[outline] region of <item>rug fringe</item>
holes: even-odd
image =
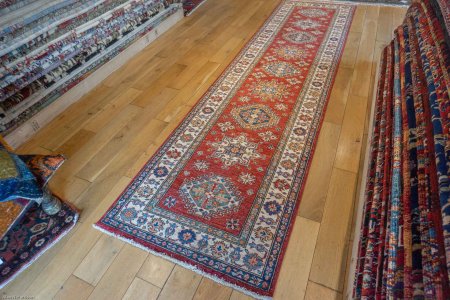
[[[234,289],[247,295],[257,299],[264,300],[272,300],[273,298],[269,296],[264,296],[248,290],[237,285],[228,282],[222,279],[205,272],[192,265],[174,258],[165,254],[161,253],[149,248],[142,245],[134,241],[123,236],[109,231],[96,224],[92,224],[94,228],[108,235],[112,236],[150,253],[154,255],[170,261],[176,264],[193,271],[216,282],[220,284]]]

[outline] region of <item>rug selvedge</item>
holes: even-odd
[[[298,196],[303,186],[325,107],[343,49],[354,9],[350,6],[327,3],[308,3],[293,0],[283,2],[255,36],[246,46],[141,171],[104,216],[96,225],[102,229],[196,267],[209,274],[258,294],[268,296],[273,295],[274,285],[299,203]]]

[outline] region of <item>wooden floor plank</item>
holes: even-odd
[[[62,154],[67,158],[71,157],[76,153],[86,144],[95,137],[96,133],[85,129],[81,129],[78,131],[69,139],[63,144],[55,150],[55,153]]]
[[[341,169],[357,173],[359,166],[359,159],[362,147],[362,138],[363,138],[368,98],[350,95],[346,108],[344,121],[342,125],[341,132],[339,139],[334,166]]]
[[[53,299],[56,300],[86,300],[92,292],[94,288],[93,286],[86,282],[73,275],[71,275],[67,281],[63,285]]]
[[[23,153],[64,153],[69,159],[49,184],[54,192],[82,209],[81,221],[71,233],[46,253],[1,292],[2,296],[31,296],[40,299],[70,299],[78,289],[77,299],[141,299],[216,299],[242,300],[251,298],[237,291],[220,285],[195,273],[103,234],[92,227],[141,168],[227,66],[245,42],[249,40],[278,4],[279,0],[208,0],[191,16],[181,21],[55,119],[18,150]],[[311,169],[305,187],[298,217],[282,268],[275,299],[340,299],[349,255],[348,246],[352,238],[349,229],[353,223],[354,195],[357,189],[356,178],[361,176],[359,156],[366,142],[368,127],[368,108],[374,88],[375,72],[382,47],[392,36],[392,31],[403,19],[405,8],[358,5],[354,17],[332,91]]]
[[[349,78],[351,78],[353,74],[353,69],[342,67],[341,66],[338,70],[336,79],[334,83],[332,91],[328,102],[327,109],[325,113],[324,121],[327,122],[333,123],[337,125],[341,125],[343,121],[345,110],[350,89],[350,82]]]
[[[131,245],[125,245],[121,250],[119,254],[111,265],[108,270],[98,283],[88,299],[96,299],[94,300],[103,299],[108,300],[121,299],[127,291],[132,283],[137,273],[148,255],[147,252]]]
[[[64,143],[80,129],[82,128],[87,121],[98,113],[102,111],[103,107],[109,103],[109,101],[122,93],[127,89],[129,84],[125,83],[121,83],[113,88],[105,87],[101,84],[95,89],[86,96],[88,97],[82,99],[74,105],[71,106],[58,117],[48,125],[41,132],[37,133],[40,137],[40,145],[45,148],[54,151]],[[95,93],[99,90],[99,94]]]
[[[105,106],[101,111],[91,118],[84,124],[83,129],[94,132],[97,132],[101,129],[120,113],[124,108],[143,92],[134,88],[130,88],[125,90],[125,92],[121,94]]]
[[[124,243],[116,238],[111,236],[103,235],[97,242],[87,255],[78,266],[76,270],[72,273],[77,277],[94,286],[96,286],[106,271],[110,266],[117,256],[123,247]]]
[[[323,211],[327,195],[328,187],[331,177],[336,151],[338,144],[341,126],[327,122],[323,122],[320,135],[311,164],[310,169],[302,196],[298,215],[300,216],[321,223]]]
[[[230,297],[230,300],[251,300],[255,298],[246,295],[241,292],[237,291],[238,290],[233,290],[233,291]]]
[[[194,295],[200,283],[202,276],[192,271],[176,265],[159,296],[158,300],[190,300]]]
[[[90,141],[69,159],[65,162],[55,175],[53,179],[56,183],[67,180],[69,178],[74,175],[86,165],[98,152],[100,150],[125,126],[134,119],[138,112],[142,110],[141,108],[134,106],[127,106],[116,118],[110,121],[106,127],[96,134],[95,138]]]
[[[201,281],[193,298],[193,300],[208,300],[212,299],[217,300],[228,300],[230,297],[233,290],[230,288],[215,282],[210,279],[203,277]]]
[[[390,42],[392,38],[392,34],[393,12],[392,8],[388,7],[380,7],[380,11],[379,14],[377,31],[376,36],[376,41],[381,42],[385,42],[383,43],[387,44]]]
[[[279,276],[274,296],[274,300],[282,299],[291,300],[303,299],[306,291],[309,276],[320,225],[319,223],[301,217],[297,217],[291,237],[289,241],[290,245],[286,252]]]
[[[160,289],[145,281],[141,279],[136,277],[131,284],[122,299],[125,300],[155,300],[157,299],[160,292]]]
[[[339,300],[343,299],[342,294],[337,292],[333,290],[318,284],[311,281],[309,281],[305,297],[305,300]]]
[[[160,288],[162,288],[166,282],[172,271],[175,265],[175,264],[155,255],[149,254],[149,255],[136,276]]]
[[[379,7],[371,6],[366,9],[363,29],[359,46],[357,58],[351,83],[351,87],[350,94],[367,98],[368,97],[371,86],[370,80],[362,80],[363,77],[369,79],[371,74],[373,57],[379,14]]]
[[[354,195],[356,184],[356,174],[335,168],[332,175],[322,221],[319,232],[313,261],[311,269],[310,280],[342,293],[345,276],[347,255],[350,232],[350,224],[352,219]]]
[[[92,182],[73,176],[70,177],[63,180],[55,181],[57,180],[52,180],[49,185],[51,191],[62,199],[69,202],[74,203],[78,197],[84,193],[90,186]]]
[[[126,144],[135,137],[134,132],[135,132],[133,126],[125,126],[105,145],[98,152],[77,174],[78,177],[86,180],[92,182],[106,169],[116,156],[120,154],[120,150],[123,149],[123,145]],[[149,132],[151,136],[155,136],[168,125],[167,123],[157,120],[151,120],[144,126],[146,127],[145,132]],[[152,138],[148,138],[149,142],[151,142]]]
[[[139,157],[132,165],[130,168],[128,168],[124,175],[130,178],[134,178],[137,174],[153,155],[156,152],[157,148],[155,144],[151,144]]]
[[[355,32],[362,33],[365,17],[366,13],[367,5],[358,5],[354,15],[353,18],[352,25],[350,29],[351,32]]]

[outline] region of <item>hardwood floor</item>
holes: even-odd
[[[72,232],[45,254],[0,293],[5,296],[30,296],[36,299],[213,299],[250,299],[238,292],[102,233],[92,227],[131,180],[134,175],[151,156],[185,115],[265,20],[277,4],[278,0],[209,0],[191,16],[182,21],[113,74],[80,101],[64,112],[18,150],[22,153],[63,153],[69,158],[51,182],[53,191],[82,210],[81,220]],[[390,41],[395,26],[401,23],[406,9],[395,7],[358,6],[335,82],[295,225],[282,268],[274,299],[340,299],[345,291],[353,230],[355,205],[368,129],[369,110],[372,99],[377,65],[382,47]]]

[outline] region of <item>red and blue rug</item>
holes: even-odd
[[[79,214],[77,210],[68,204],[63,202],[60,212],[52,216],[47,215],[41,208],[35,205],[27,211],[19,223],[7,233],[0,241],[0,289],[2,288],[28,267],[46,251],[59,241],[63,237],[74,227],[78,219]]]
[[[375,109],[366,187],[353,292],[353,299],[450,299],[450,145],[449,141],[450,83],[450,46],[447,33],[446,13],[450,11],[450,1],[422,0],[413,0],[402,23],[394,32],[394,40],[384,49],[381,63]]]
[[[296,0],[288,0],[281,3],[265,23],[156,153],[146,164],[126,189],[95,226],[101,230],[183,265],[217,281],[241,290],[258,298],[268,298],[272,296],[299,204],[300,198],[337,68],[341,57],[354,11],[352,6],[329,3],[309,3]]]
[[[58,214],[51,216],[47,215],[34,201],[18,198],[12,201],[2,202],[0,204],[0,289],[10,282],[63,237],[75,226],[79,215],[77,209],[66,203],[62,202],[62,207]],[[61,166],[65,159],[62,155],[20,155],[19,158],[27,165],[28,169],[32,172],[40,186],[46,186],[48,182],[60,166]]]

